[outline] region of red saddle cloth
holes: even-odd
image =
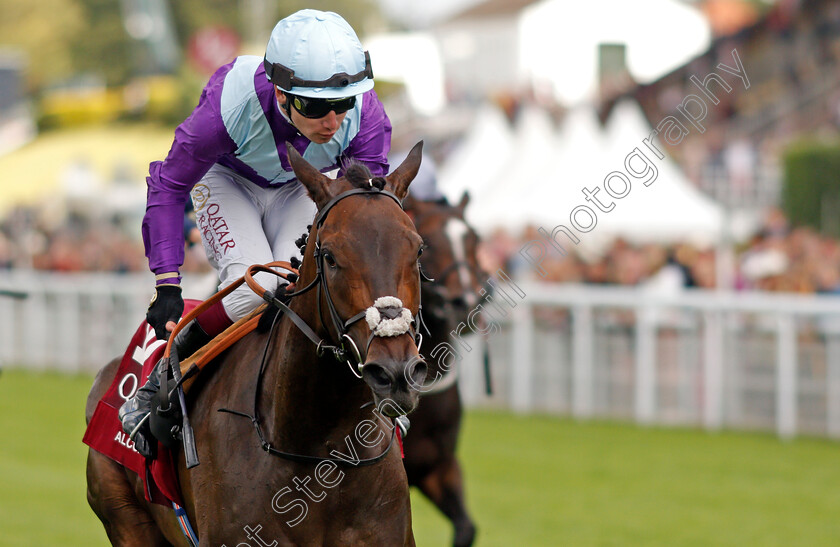
[[[117,414],[120,406],[145,383],[149,373],[163,355],[166,342],[157,339],[151,326],[144,320],[133,336],[120,363],[117,373],[110,387],[99,402],[82,440],[85,444],[138,474],[144,483],[146,500],[171,507],[170,501],[183,505],[173,456],[167,448],[158,442],[157,458],[147,465],[146,459],[135,450],[134,444],[123,430]],[[195,300],[185,300],[184,315],[202,302]]]

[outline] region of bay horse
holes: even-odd
[[[462,417],[462,406],[457,381],[457,370],[443,370],[453,364],[430,357],[441,344],[452,343],[450,334],[460,322],[466,323],[468,314],[479,302],[480,283],[485,280],[477,261],[478,236],[465,220],[464,212],[470,198],[466,192],[459,203],[453,207],[446,200],[422,201],[408,196],[404,202],[406,212],[411,216],[426,248],[421,258],[421,268],[434,281],[421,284],[424,323],[429,330],[421,345],[429,368],[426,383],[432,387],[421,392],[421,403],[411,417],[411,432],[405,439],[405,466],[410,486],[416,486],[454,525],[454,546],[461,547],[472,545],[477,529],[466,508],[461,467],[455,455]]]
[[[342,178],[333,181],[321,174],[289,146],[289,160],[299,181],[305,186],[319,210],[308,235],[294,299],[268,332],[253,331],[223,353],[197,377],[187,399],[201,465],[187,471],[182,451],[177,451],[178,480],[186,512],[203,546],[279,545],[414,545],[408,485],[399,449],[392,450],[394,431],[372,415],[371,398],[382,414],[392,417],[413,410],[420,396],[408,383],[423,382],[426,372],[411,331],[392,335],[374,334],[387,322],[370,316],[417,316],[420,296],[419,256],[423,242],[400,204],[420,164],[422,141],[389,176],[372,178],[366,167],[353,164]],[[128,546],[188,545],[170,508],[146,502],[138,476],[91,449],[87,466],[89,504],[100,518],[113,545]],[[116,360],[98,374],[88,399],[87,418],[115,375]],[[401,302],[402,310],[378,304],[385,296]],[[322,339],[317,348],[310,334]],[[309,327],[308,335],[297,319]]]

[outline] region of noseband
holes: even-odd
[[[324,254],[321,249],[320,230],[332,208],[343,199],[355,195],[382,195],[394,200],[402,208],[402,202],[393,193],[371,186],[367,188],[357,188],[342,193],[330,200],[318,213],[315,219],[316,237],[314,253],[316,268],[316,278],[302,289],[286,295],[290,297],[300,296],[320,284],[322,290],[317,292],[317,307],[322,324],[326,324],[323,318],[323,309],[321,305],[321,293],[323,292],[333,327],[337,335],[338,343],[331,344],[325,339],[318,336],[308,324],[270,291],[263,291],[262,298],[281,309],[316,346],[318,356],[331,351],[337,361],[346,363],[357,378],[362,378],[363,358],[359,348],[348,333],[349,329],[357,322],[366,318],[371,331],[365,349],[366,354],[375,336],[396,336],[410,332],[419,350],[423,337],[414,326],[421,322],[419,305],[417,316],[413,317],[397,297],[379,297],[373,305],[357,313],[348,319],[343,320],[337,310],[331,295],[324,268]],[[262,271],[276,272],[268,268],[257,268]]]

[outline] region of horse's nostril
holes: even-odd
[[[375,389],[387,390],[391,387],[392,381],[391,377],[387,372],[384,367],[375,363],[364,364],[362,371],[363,378]]]
[[[417,360],[416,362],[411,365],[408,371],[409,377],[412,381],[412,385],[417,386],[421,386],[425,380],[427,374],[428,368],[425,362],[421,360]]]
[[[457,308],[466,308],[467,304],[466,300],[462,297],[457,297],[452,299],[452,304]]]

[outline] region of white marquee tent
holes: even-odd
[[[705,243],[712,243],[720,236],[724,221],[724,212],[720,205],[697,189],[684,175],[667,154],[667,145],[657,139],[653,142],[666,157],[661,160],[641,141],[649,136],[652,130],[636,101],[626,100],[616,105],[608,121],[606,129],[606,151],[609,169],[621,169],[626,173],[623,160],[637,148],[646,155],[650,164],[656,167],[658,174],[649,186],[633,181],[632,189],[625,199],[617,200],[615,209],[603,215],[603,225],[599,224],[598,229],[607,233],[624,234],[633,239],[667,239],[672,240],[687,239]],[[633,166],[641,172],[645,167],[641,160],[633,159]]]
[[[469,190],[474,201],[484,195],[487,186],[493,180],[494,176],[505,168],[513,146],[513,135],[503,112],[488,102],[480,108],[469,130],[458,147],[438,169],[438,187],[452,202],[457,202],[464,191]],[[477,208],[474,202],[470,209]]]
[[[441,189],[451,199],[458,199],[463,190],[468,189],[473,197],[467,217],[479,231],[486,233],[499,226],[516,232],[528,225],[542,226],[549,231],[559,223],[571,228],[570,214],[577,206],[586,205],[597,214],[597,225],[589,233],[578,233],[582,246],[618,236],[637,241],[673,241],[687,239],[709,243],[719,236],[723,220],[722,210],[716,203],[696,190],[667,156],[661,161],[641,142],[652,132],[637,103],[626,100],[615,107],[605,129],[600,128],[593,107],[580,107],[570,111],[556,131],[547,114],[534,107],[526,107],[518,117],[516,128],[511,132],[501,112],[489,106],[483,108],[461,147],[443,167],[439,178]],[[614,170],[628,174],[624,164],[625,158],[639,146],[659,172],[655,181],[648,187],[630,177],[631,187],[625,198],[612,199],[603,188],[604,178]],[[606,207],[615,202],[610,212],[603,212],[581,192],[584,187],[592,189],[600,187],[597,196]],[[641,172],[643,165],[637,157],[632,165]],[[588,222],[587,216],[583,213],[577,218],[582,225]]]

